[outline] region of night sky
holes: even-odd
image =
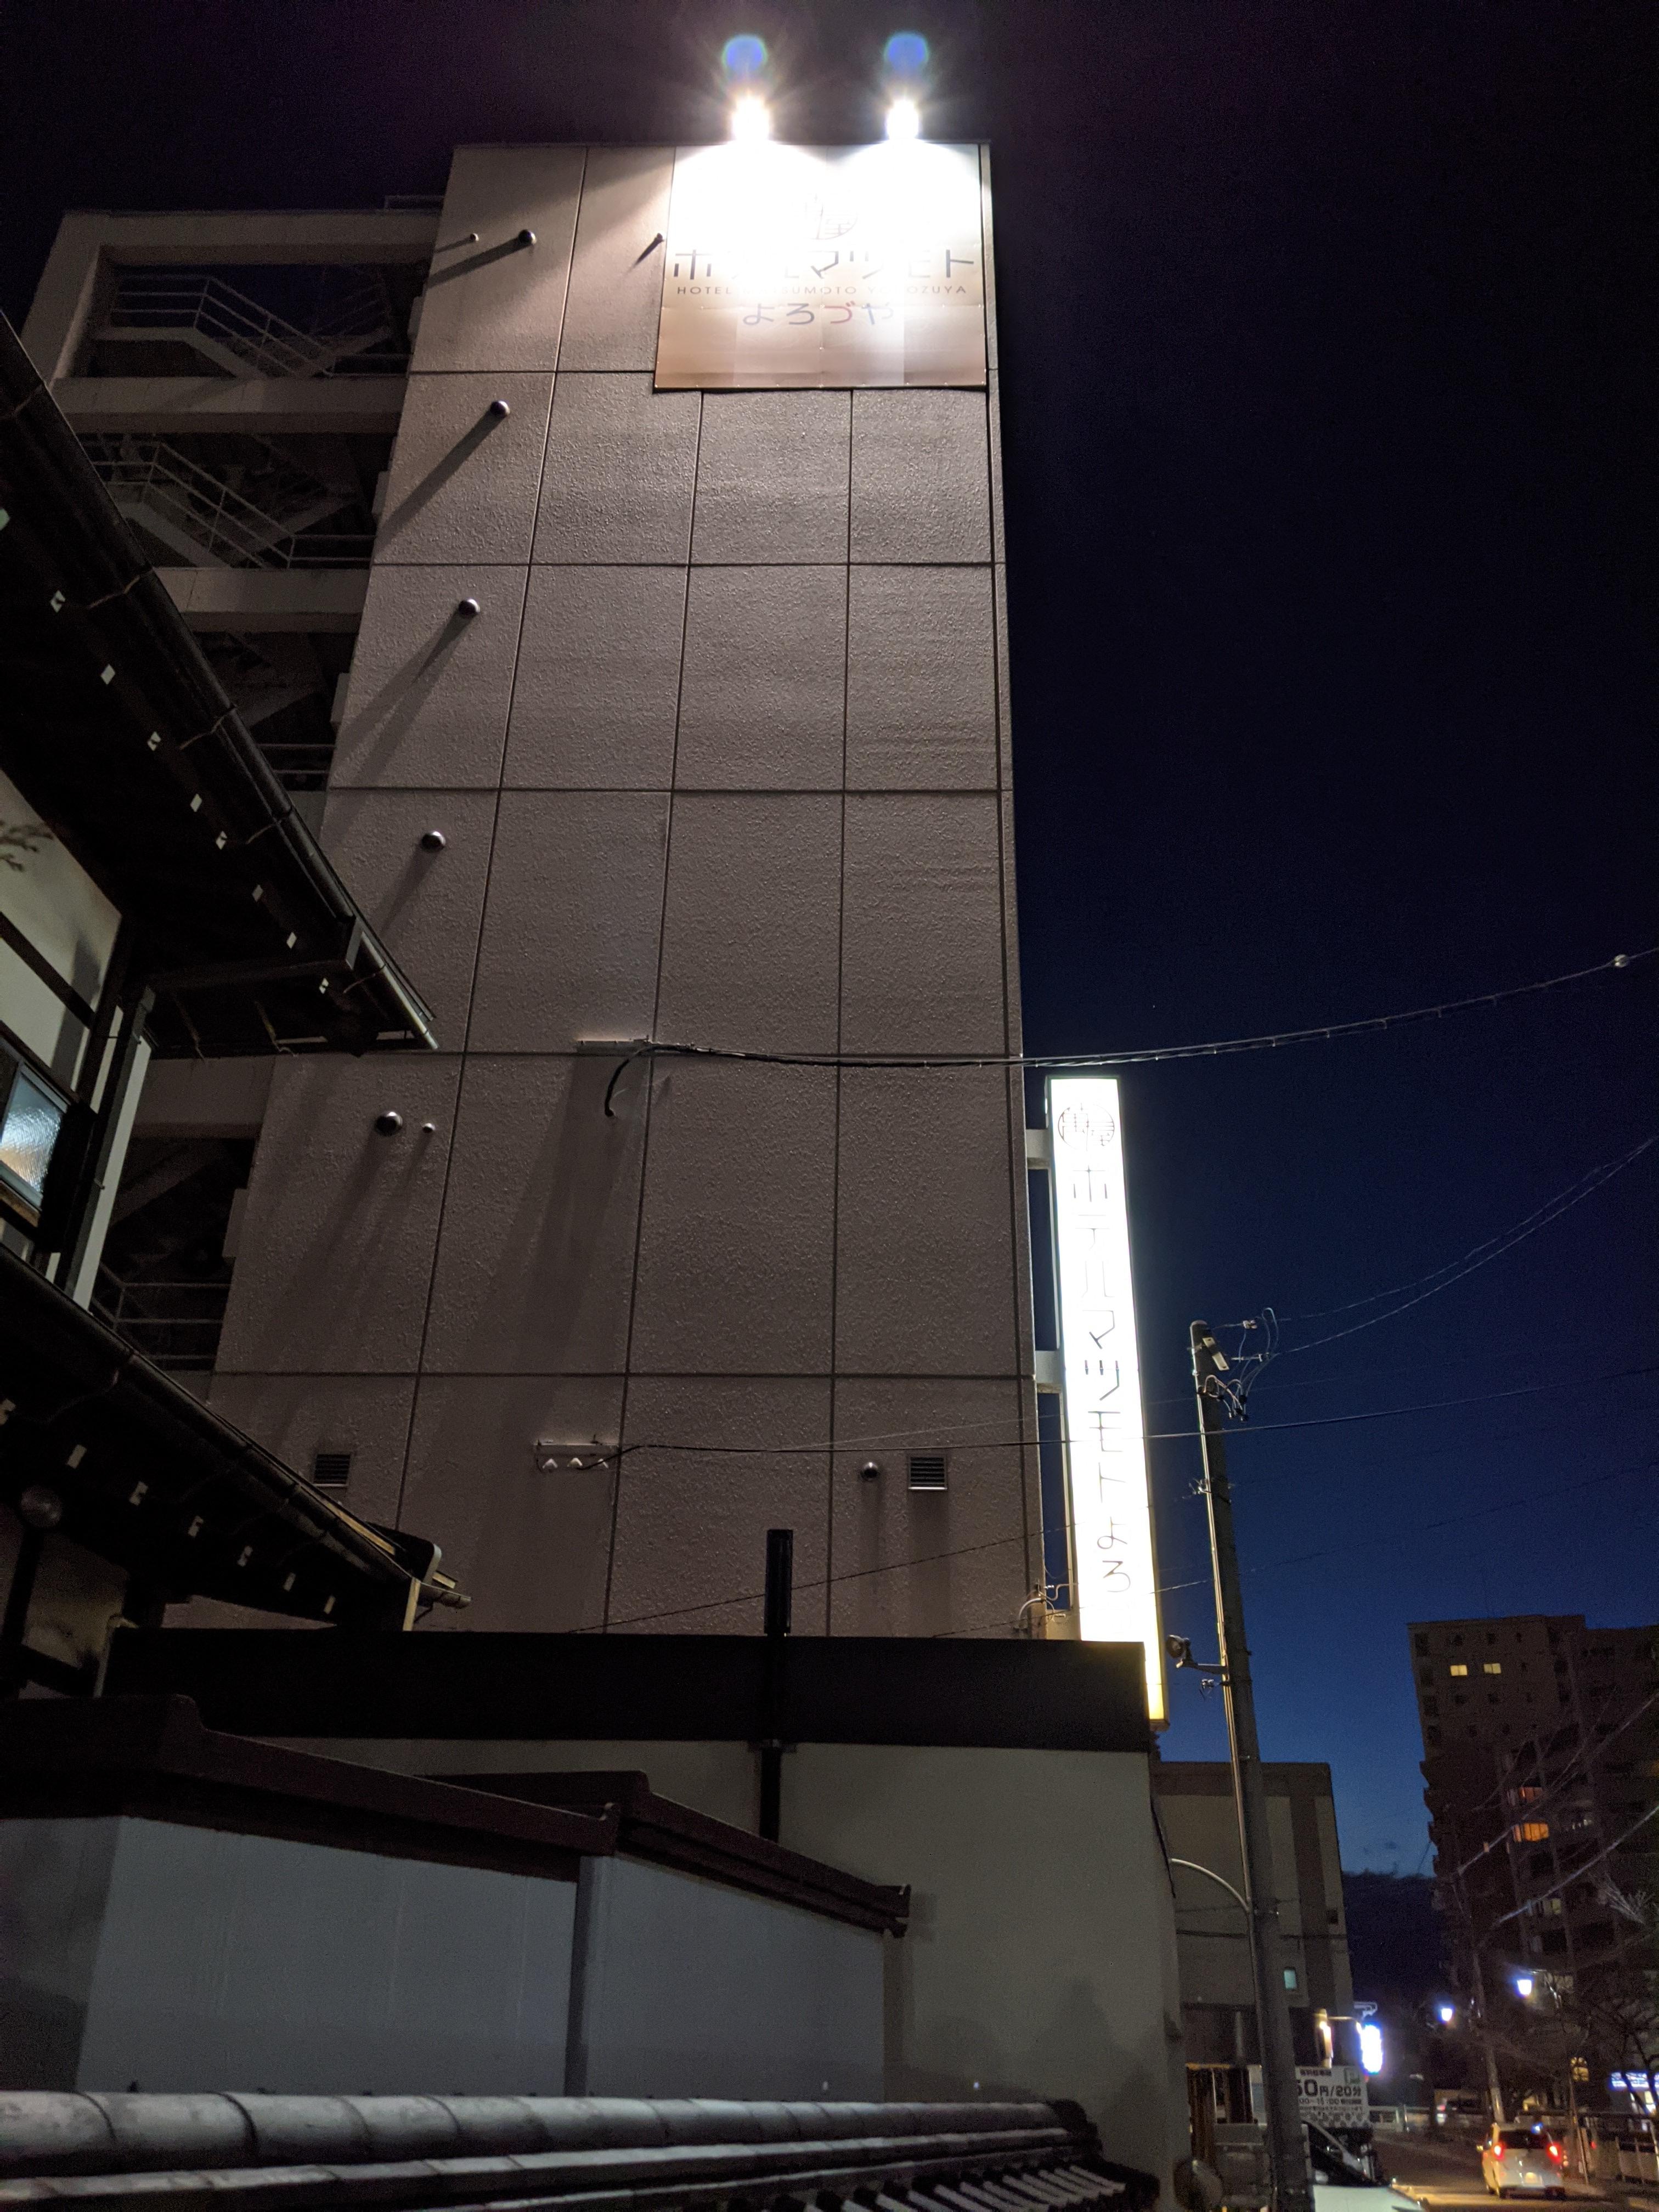
[[[19,324],[64,207],[321,206],[441,190],[457,141],[702,140],[723,135],[717,54],[733,32],[757,32],[774,52],[780,137],[834,142],[877,136],[881,44],[900,28],[933,42],[929,133],[992,141],[1000,308],[1027,1049],[1106,1049],[1270,1031],[1461,998],[1589,965],[1655,942],[1653,673],[1644,632],[1650,538],[1650,9],[1579,0],[1242,0],[898,6],[401,0],[0,0],[1,307]],[[1346,1863],[1413,1871],[1427,1852],[1404,1625],[1410,1618],[1534,1609],[1622,1624],[1659,1616],[1659,1462],[1654,1448],[1656,1151],[1507,1256],[1396,1318],[1298,1356],[1289,1349],[1379,1310],[1306,1320],[1452,1261],[1659,1127],[1653,1049],[1656,962],[1567,991],[1368,1039],[1138,1072],[1126,1079],[1125,1127],[1151,1426],[1190,1425],[1187,1323],[1278,1309],[1287,1354],[1261,1380],[1231,1457],[1266,1752],[1333,1764]],[[1195,1447],[1153,1447],[1168,1623],[1213,1650]],[[1170,1755],[1222,1756],[1221,1715],[1179,1678]]]

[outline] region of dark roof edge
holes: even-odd
[[[261,815],[311,893],[340,925],[340,933],[361,933],[358,957],[380,975],[415,1042],[430,1050],[436,1048],[430,1012],[380,942],[356,902],[265,762],[154,569],[118,513],[71,428],[38,374],[9,321],[0,314],[0,451],[9,442],[9,464],[34,464],[43,493],[62,520],[68,564],[83,591],[82,611],[98,610],[141,638],[162,682],[185,702],[179,719],[204,732],[191,750],[204,782],[216,777],[234,789],[229,810],[240,817]],[[5,439],[12,424],[27,425],[27,440]]]
[[[642,1774],[576,1778],[604,1784],[582,1803],[562,1801],[556,1777],[418,1777],[204,1728],[192,1699],[167,1696],[20,1702],[0,1709],[0,1763],[8,1776],[7,1813],[88,1818],[123,1813],[405,1856],[501,1866],[570,1880],[575,1858],[629,1855],[877,1933],[902,1934],[908,1917],[909,1889],[874,1883],[653,1795]]]
[[[398,1854],[400,1836],[414,1856],[434,1856],[449,1837],[449,1855],[465,1860],[473,1837],[482,1857],[547,1856],[548,1870],[571,1878],[573,1856],[613,1854],[618,1829],[613,1809],[586,1812],[538,1805],[275,1746],[204,1728],[192,1700],[165,1697],[21,1701],[0,1710],[0,1753],[8,1777],[7,1811],[25,1816],[55,1805],[69,1816],[125,1812],[256,1832],[315,1835],[319,1814],[326,1817],[336,1844]]]
[[[147,1358],[143,1353],[5,1246],[0,1244],[0,1311],[9,1327],[27,1333],[31,1324],[52,1335],[86,1376],[88,1396],[128,1392],[139,1401],[149,1426],[168,1423],[196,1445],[233,1464],[255,1486],[272,1494],[292,1518],[310,1522],[313,1537],[341,1553],[359,1570],[397,1585],[420,1581],[410,1555],[401,1556],[392,1542],[349,1515]]]
[[[617,1849],[626,1854],[718,1881],[879,1932],[902,1935],[908,1920],[910,1888],[872,1882],[652,1791],[647,1774],[637,1770],[591,1770],[563,1772],[447,1774],[441,1778],[451,1784],[533,1803],[591,1811],[614,1808],[619,1816]]]

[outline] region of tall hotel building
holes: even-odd
[[[821,153],[787,148],[463,147],[441,205],[314,214],[72,215],[65,219],[23,337],[33,360],[270,760],[434,1017],[434,1053],[156,1063],[143,1092],[100,1296],[216,1409],[368,1520],[430,1536],[473,1605],[425,1629],[757,1631],[768,1528],[793,1528],[798,1633],[1006,1637],[1043,1581],[1030,1316],[1016,935],[990,203],[984,150],[915,143]],[[200,1602],[173,1621],[234,1618]]]

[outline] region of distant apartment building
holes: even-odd
[[[1456,1980],[1469,1989],[1478,1948],[1488,1980],[1536,1961],[1564,1994],[1583,1996],[1586,1983],[1652,1946],[1639,1901],[1659,1875],[1659,1626],[1590,1629],[1583,1616],[1522,1616],[1411,1624],[1410,1649],[1425,1752],[1423,1765],[1439,1903]]]

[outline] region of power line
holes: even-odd
[[[817,1590],[1025,1543],[1024,1531],[944,1550],[795,1583],[796,1592]],[[1513,1498],[1424,1525],[1410,1532],[1410,1541],[1425,1533],[1513,1509],[1516,1505],[1558,1497],[1650,1470],[1650,1462],[1590,1478],[1578,1484],[1553,1486],[1550,1490]],[[604,1626],[623,1628],[763,1600],[763,1590],[754,1589],[626,1617]],[[1255,1567],[1248,1571],[1261,1573],[1340,1554],[1340,1546]],[[1158,1587],[1158,1595],[1210,1584],[1210,1577]],[[975,1628],[942,1632],[946,1636],[976,1634],[1006,1623],[998,1622]],[[1043,1528],[1072,1530],[1075,1524],[1069,1519],[1044,1522]]]
[[[1530,983],[1399,1012],[1212,1042],[1076,1054],[974,1054],[849,1055],[839,1054],[789,1054],[653,1040],[641,1041],[623,1051],[605,1094],[604,1112],[611,1118],[617,1085],[628,1068],[639,1060],[675,1058],[807,1068],[871,1071],[1008,1068],[1083,1071],[1155,1064],[1273,1049],[1306,1042],[1328,1042],[1410,1025],[1539,994],[1632,967],[1659,954],[1659,945]]]
[[[1444,1263],[1416,1280],[1327,1311],[1331,1316],[1407,1291],[1413,1293],[1387,1310],[1321,1337],[1285,1348],[1279,1357],[1292,1356],[1331,1343],[1382,1322],[1449,1287],[1497,1259],[1596,1192],[1659,1144],[1659,1133],[1650,1135],[1621,1157],[1591,1170],[1510,1228],[1484,1242],[1456,1261]],[[1295,1318],[1311,1319],[1321,1317],[1314,1314]]]
[[[1488,1925],[1486,1934],[1487,1941],[1495,1929],[1565,1889],[1619,1850],[1638,1831],[1659,1814],[1659,1802],[1656,1802],[1619,1836],[1588,1861],[1577,1867],[1549,1888],[1528,1899],[1526,1903],[1501,1916]]]
[[[1623,1468],[1572,1484],[1558,1484],[1535,1492],[1503,1497],[1497,1503],[1417,1525],[1396,1538],[1380,1540],[1383,1542],[1417,1542],[1425,1534],[1477,1519],[1514,1510],[1516,1506],[1556,1498],[1608,1483],[1632,1474],[1653,1472],[1652,1461]],[[1259,1564],[1246,1571],[1253,1575],[1282,1571],[1286,1568],[1343,1556],[1346,1547],[1339,1545],[1275,1561]],[[1189,1589],[1208,1587],[1212,1577],[1206,1576],[1158,1588],[1159,1596]]]
[[[1584,1388],[1659,1373],[1659,1364],[1650,1364],[1601,1375],[1526,1384],[1498,1390],[1346,1413],[1305,1417],[1287,1421],[1255,1424],[1227,1431],[1231,1438],[1403,1417],[1431,1411],[1451,1409],[1565,1389]],[[921,1431],[906,1431],[824,1439],[795,1445],[726,1445],[711,1443],[647,1439],[618,1446],[605,1456],[615,1461],[642,1451],[714,1457],[754,1457],[817,1456],[830,1452],[857,1449],[905,1439]],[[1036,1449],[1040,1440],[1033,1434],[1015,1439],[982,1439],[960,1448],[981,1451]],[[1194,1440],[1200,1432],[1196,1428],[1143,1432],[1146,1443]],[[1040,1441],[1072,1442],[1069,1437]]]
[[[1573,1784],[1579,1768],[1593,1756],[1600,1756],[1607,1744],[1659,1704],[1659,1690],[1656,1692],[1593,1742],[1585,1738],[1568,1764],[1539,1798],[1527,1802],[1524,1816],[1528,1820],[1538,1818],[1552,1808],[1565,1790]],[[1453,1879],[1460,1878],[1509,1839],[1510,1823],[1506,1821],[1502,1830],[1455,1869]],[[1505,1775],[1514,1772],[1520,1753],[1512,1757]]]

